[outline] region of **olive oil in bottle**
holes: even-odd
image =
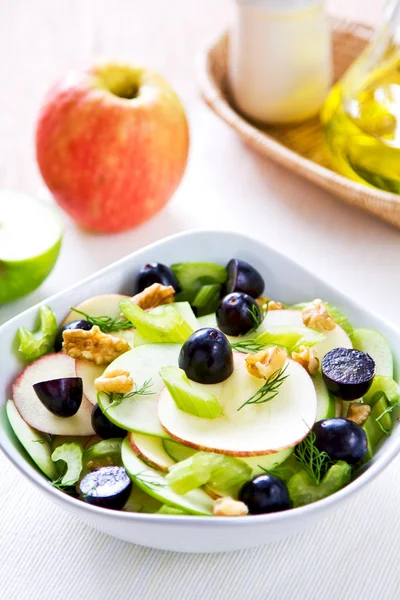
[[[386,23],[378,36],[332,90],[322,111],[322,121],[328,146],[332,155],[335,168],[344,175],[356,181],[374,186],[390,192],[400,193],[400,50],[397,24],[400,30],[400,2],[392,2],[386,15]]]

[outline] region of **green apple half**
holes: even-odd
[[[62,236],[62,226],[61,221],[54,209],[30,195],[22,192],[2,190],[0,194],[0,304],[12,301],[28,294],[37,288],[46,278],[54,267],[60,251]]]

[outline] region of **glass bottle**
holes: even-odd
[[[322,111],[322,119],[327,143],[338,171],[356,181],[396,193],[400,193],[400,0],[390,0],[385,7],[384,17],[382,26],[372,41],[332,90]]]
[[[325,0],[235,0],[235,13],[230,35],[229,58],[229,86],[236,107],[249,118],[257,121],[271,123],[286,123],[304,120],[318,114],[329,92],[331,84],[331,40],[329,27],[325,12]]]

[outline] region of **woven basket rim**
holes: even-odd
[[[238,113],[229,102],[224,93],[215,80],[213,73],[213,63],[217,49],[224,43],[229,43],[229,32],[227,30],[216,39],[210,41],[198,55],[196,63],[198,81],[203,99],[212,110],[246,140],[253,147],[262,153],[289,168],[293,167],[300,176],[305,169],[307,175],[302,175],[332,193],[340,193],[342,198],[383,218],[400,227],[400,195],[375,188],[353,181],[342,175],[299,154],[267,133],[262,131]],[[367,25],[353,21],[329,17],[332,27],[369,41],[373,33],[373,29]],[[377,209],[376,203],[385,214],[380,214]]]

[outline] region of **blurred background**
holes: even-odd
[[[191,142],[189,161],[183,181],[168,206],[144,225],[125,233],[110,236],[89,234],[79,230],[64,213],[65,235],[61,254],[53,273],[40,288],[25,299],[0,307],[0,322],[145,244],[179,231],[194,228],[216,228],[240,230],[265,240],[347,291],[358,296],[368,293],[375,308],[379,308],[380,297],[370,290],[363,273],[357,274],[359,256],[366,257],[376,269],[375,282],[378,290],[385,255],[398,253],[397,231],[359,211],[336,201],[333,197],[246,148],[234,133],[207,108],[200,97],[196,79],[195,58],[204,46],[229,26],[233,4],[232,0],[204,0],[200,3],[193,0],[119,0],[115,2],[104,0],[37,0],[29,3],[23,0],[3,0],[0,5],[0,74],[2,85],[0,100],[0,187],[47,194],[35,161],[34,132],[39,108],[50,85],[69,69],[102,58],[124,59],[156,69],[163,74],[182,99],[189,119]],[[330,13],[370,24],[376,23],[384,0],[329,0]],[[354,248],[345,247],[349,240],[354,244]],[[384,236],[385,248],[378,244]],[[336,233],[332,237],[332,223]],[[374,253],[368,251],[375,244]]]

